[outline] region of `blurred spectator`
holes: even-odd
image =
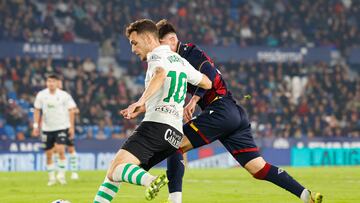
[[[222,0],[215,1],[209,0],[179,1],[163,0],[160,4],[155,6],[147,0],[127,0],[117,1],[95,0],[90,2],[66,0],[54,1],[36,0],[32,1],[0,1],[0,40],[6,40],[36,42],[64,42],[81,41],[100,42],[104,56],[114,54],[114,42],[122,35],[125,26],[136,19],[143,18],[150,18],[156,21],[166,17],[179,28],[179,34],[189,41],[193,41],[198,44],[253,46],[253,45],[290,47],[309,46],[334,46],[345,52],[347,48],[360,45],[359,30],[360,14],[360,1],[335,0],[333,1],[319,0],[315,2],[308,0],[253,1],[249,0],[236,1]]]

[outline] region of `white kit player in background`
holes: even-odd
[[[62,184],[66,184],[65,172],[66,168],[65,145],[68,138],[73,139],[75,128],[74,113],[73,109],[77,107],[72,97],[66,92],[58,88],[57,81],[59,80],[58,75],[52,74],[47,76],[46,83],[47,88],[39,92],[36,96],[34,104],[34,116],[33,131],[32,135],[36,137],[39,136],[41,127],[41,140],[43,143],[46,156],[47,170],[49,174],[49,180],[48,185],[50,186],[56,183],[56,179]],[[59,155],[58,168],[59,170],[55,178],[55,166],[53,160],[53,146]],[[42,114],[42,118],[40,123],[41,112]]]

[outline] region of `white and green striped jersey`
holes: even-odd
[[[184,101],[186,96],[187,86],[187,82],[193,85],[199,84],[202,78],[202,74],[198,71],[187,61],[175,52],[171,51],[169,46],[163,45],[154,49],[152,52],[148,53],[147,58],[148,66],[145,79],[145,88],[147,88],[152,77],[157,67],[161,67],[166,71],[167,77],[163,85],[146,103],[146,112],[143,121],[152,121],[167,124],[177,129],[178,131],[183,132],[182,127],[183,111]]]

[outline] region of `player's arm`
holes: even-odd
[[[201,99],[201,97],[196,95],[194,95],[190,100],[184,109],[184,122],[186,123],[190,121],[195,110],[197,102]]]
[[[33,121],[33,127],[32,136],[36,137],[39,136],[40,132],[40,128],[39,130],[40,124],[39,126],[40,122],[40,109],[34,108]]]
[[[76,104],[71,95],[67,93],[67,103],[66,108],[68,109],[69,113],[69,118],[70,126],[68,132],[69,134],[69,138],[73,138],[75,134],[75,116],[77,109],[77,108]]]
[[[140,106],[137,108],[135,110],[132,114],[132,117],[130,118],[134,118],[141,114],[146,112],[145,104],[141,106]],[[127,118],[128,112],[128,108],[124,109],[119,111],[121,112],[119,112],[122,116]]]
[[[129,119],[134,118],[139,114],[140,110],[145,112],[145,102],[156,92],[162,87],[166,78],[166,72],[164,68],[160,67],[156,67],[148,86],[143,93],[140,99],[135,103],[129,106],[126,110],[127,110],[127,114],[125,118]],[[135,115],[134,113],[136,113],[136,116]]]
[[[200,70],[202,70],[201,72],[197,71],[193,66],[190,75],[195,77],[189,79],[188,82],[194,85],[196,85],[196,78],[199,73],[203,76],[199,84],[197,84],[198,88],[194,95],[184,109],[184,121],[187,122],[192,119],[192,115],[195,110],[197,102],[202,98],[206,91],[205,89],[211,89],[212,87],[212,82],[214,79],[216,74],[217,73],[210,71],[214,69],[211,64],[207,61],[204,61],[200,66]]]
[[[36,137],[40,135],[40,122],[41,116],[42,102],[42,98],[41,94],[38,93],[35,98],[34,105],[33,123],[33,127],[32,136]]]
[[[199,71],[204,74],[205,74],[213,83],[216,75],[216,71],[217,71],[215,67],[208,61],[203,61],[205,62],[202,62],[199,68]],[[194,96],[196,95],[200,97],[201,98],[205,95],[206,91],[207,90],[200,87],[198,87],[194,94]]]
[[[68,110],[69,112],[69,119],[70,123],[69,132],[69,137],[72,138],[74,137],[75,133],[75,116],[76,108],[72,108]]]

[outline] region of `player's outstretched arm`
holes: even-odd
[[[135,109],[135,111],[130,115],[132,116],[128,117],[128,108],[121,110],[119,112],[123,117],[127,119],[131,119],[135,118],[139,115],[146,112],[145,104]]]
[[[192,116],[195,110],[197,102],[200,100],[200,97],[196,95],[194,95],[184,109],[184,121],[185,123],[189,122],[192,118]]]
[[[161,88],[164,83],[166,76],[166,72],[164,68],[160,67],[156,67],[156,68],[147,88],[145,90],[140,99],[135,103],[131,105],[127,108],[128,113],[127,118],[131,118],[136,109],[146,104],[144,103],[156,92]]]
[[[198,86],[204,89],[211,89],[212,87],[212,83],[208,77],[204,74],[202,74],[202,78],[200,82],[197,86]]]

